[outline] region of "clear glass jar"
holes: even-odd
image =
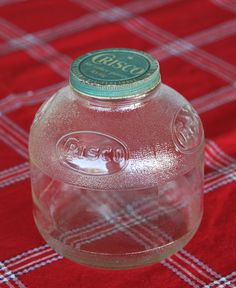
[[[107,49],[93,52],[80,57],[72,63],[70,85],[63,88],[44,103],[37,113],[31,128],[29,145],[30,151],[32,190],[34,209],[33,214],[37,226],[44,239],[60,254],[82,264],[113,269],[126,269],[160,261],[179,250],[192,238],[200,223],[203,210],[202,200],[203,196],[203,162],[204,138],[202,124],[197,114],[185,98],[169,87],[161,83],[158,63],[146,53],[129,49]]]

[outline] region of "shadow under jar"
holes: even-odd
[[[202,125],[199,117],[188,101],[176,91],[161,83],[159,64],[148,54],[138,50],[116,48],[93,51],[78,58],[71,64],[70,85],[60,90],[41,106],[31,127],[29,144],[31,167],[32,193],[34,206],[33,214],[37,227],[44,238],[57,252],[74,261],[91,266],[115,269],[126,269],[158,262],[179,250],[192,238],[200,223],[203,210],[202,200],[203,196],[203,167],[204,137]]]

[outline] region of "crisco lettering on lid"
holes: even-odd
[[[122,49],[117,48],[113,49],[106,49],[94,51],[78,58],[72,63],[70,73],[70,81],[72,88],[78,92],[92,97],[108,99],[113,99],[126,98],[144,94],[156,87],[160,82],[160,78],[159,65],[157,61],[145,52],[129,49]]]

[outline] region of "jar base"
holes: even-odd
[[[195,226],[187,233],[180,238],[163,246],[151,249],[138,252],[130,253],[119,254],[97,253],[87,251],[83,250],[74,249],[51,236],[47,233],[44,230],[40,225],[34,216],[35,223],[40,233],[46,242],[58,253],[64,257],[69,259],[80,264],[96,268],[100,268],[118,270],[123,270],[141,267],[147,265],[157,263],[170,256],[174,254],[185,246],[189,242],[196,232],[201,222],[201,216]]]

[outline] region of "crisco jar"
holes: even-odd
[[[72,63],[70,73],[70,84],[60,90],[41,106],[36,115],[31,128],[29,145],[30,151],[32,190],[35,222],[44,239],[59,253],[79,263],[105,268],[124,269],[143,265],[160,261],[179,250],[192,238],[198,227],[202,217],[203,177],[203,161],[204,139],[202,124],[196,112],[185,98],[169,87],[161,83],[159,64],[149,55],[140,51],[129,49],[105,49],[91,52],[80,57]]]

